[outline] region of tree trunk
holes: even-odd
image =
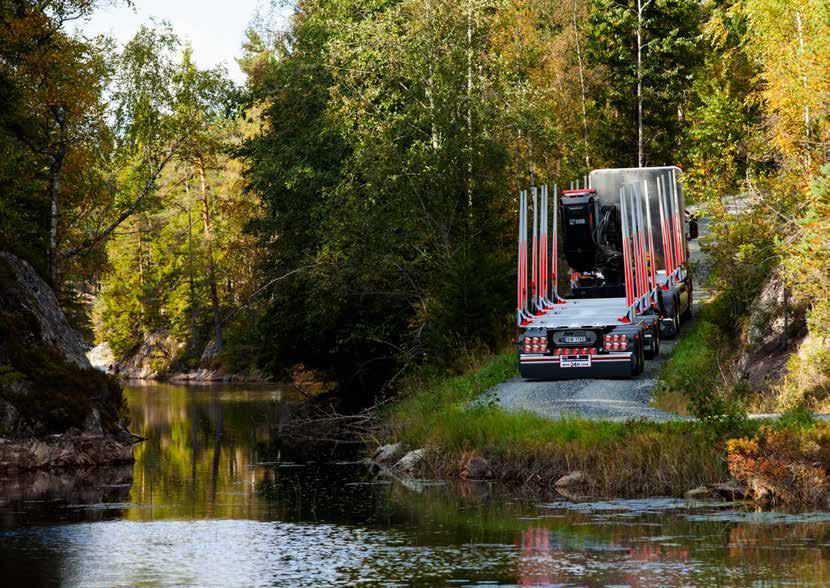
[[[193,243],[192,226],[192,202],[190,198],[189,188],[190,178],[185,181],[185,189],[187,208],[188,234],[188,277],[190,301],[191,329],[191,335],[197,332],[198,319],[196,307],[196,293],[194,273]]]
[[[468,212],[470,217],[473,215],[472,169],[473,166],[472,161],[473,155],[472,138],[473,134],[472,125],[472,93],[473,85],[472,72],[473,50],[472,39],[473,13],[472,0],[467,0],[467,49],[466,53],[467,61],[467,86],[466,90],[467,106],[466,116],[467,136],[467,179],[466,183]]]
[[[57,249],[57,232],[59,216],[59,209],[58,200],[60,189],[60,178],[67,148],[65,132],[65,117],[63,108],[59,107],[53,109],[53,114],[59,130],[59,140],[50,165],[48,189],[50,205],[49,258],[49,273],[53,288],[58,288]]]
[[[641,0],[637,0],[637,27],[636,31],[637,45],[637,65],[636,69],[637,87],[637,114],[638,136],[638,146],[637,167],[643,167],[644,163],[643,115],[642,80],[642,31],[643,11],[644,7]]]
[[[434,75],[432,58],[428,62],[428,76],[426,84],[426,95],[428,102],[430,114],[431,134],[431,144],[433,151],[433,155],[437,156],[440,146],[435,114],[434,85]],[[427,0],[426,6],[427,20],[430,35],[433,33],[432,28],[432,15],[431,0]]]
[[[138,216],[136,224],[137,228],[137,247],[139,278],[139,286],[141,317],[141,324],[142,332],[144,331],[146,324],[146,300],[144,284],[145,284],[144,269],[143,233],[142,230],[142,217]]]
[[[805,135],[805,139],[809,142],[810,134],[810,112],[808,100],[808,81],[805,64],[805,54],[803,28],[801,12],[796,10],[795,16],[797,31],[799,45],[799,49],[798,53],[800,58],[799,68],[801,71],[802,84],[804,93],[804,99],[805,103],[803,109],[804,113]]]
[[[208,268],[208,279],[212,306],[215,335],[215,349],[217,353],[222,347],[223,342],[222,335],[222,327],[216,275],[216,271],[212,247],[212,233],[211,220],[205,172],[205,161],[200,157],[197,161],[197,169],[199,176],[203,226],[205,240],[206,256]]]
[[[578,68],[581,91],[581,104],[582,116],[583,138],[583,144],[585,152],[585,164],[588,171],[591,169],[588,134],[587,111],[586,103],[587,101],[585,80],[584,77],[584,67],[581,50],[580,38],[577,19],[577,15],[576,0],[572,4],[572,17],[578,63]]]

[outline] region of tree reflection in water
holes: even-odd
[[[127,389],[133,430],[148,439],[136,447],[134,466],[58,474],[42,472],[0,480],[0,577],[8,585],[57,584],[86,585],[341,585],[390,583],[424,585],[486,581],[517,585],[716,585],[749,586],[790,581],[803,585],[830,585],[830,514],[788,517],[713,506],[695,509],[678,500],[603,501],[577,504],[526,494],[520,489],[491,483],[396,482],[372,479],[365,466],[328,448],[289,445],[275,433],[291,414],[294,399],[280,387],[190,387],[155,384]]]

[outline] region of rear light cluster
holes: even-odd
[[[542,337],[534,336],[532,337],[524,337],[524,348],[523,346],[524,353],[547,353],[547,337],[543,336]]]
[[[627,350],[628,344],[628,338],[626,334],[606,334],[604,337],[604,346],[609,351],[622,351]]]
[[[597,351],[596,348],[591,347],[591,348],[584,347],[582,348],[557,348],[553,351],[555,356],[563,355],[567,356],[578,355],[595,355]]]

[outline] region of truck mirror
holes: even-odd
[[[699,235],[699,232],[697,219],[693,214],[689,220],[689,232],[687,236],[689,240],[697,239]]]

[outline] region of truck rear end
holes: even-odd
[[[517,343],[521,376],[534,379],[562,379],[578,377],[629,377],[641,373],[646,359],[658,355],[661,336],[670,337],[678,333],[681,316],[687,315],[691,304],[691,282],[687,269],[687,252],[682,192],[678,182],[678,167],[599,170],[590,173],[590,185],[563,191],[553,188],[552,207],[547,186],[520,192],[518,296],[517,320],[520,331]],[[569,269],[565,276],[558,275],[560,249]],[[559,290],[568,290],[568,296],[560,295]]]

